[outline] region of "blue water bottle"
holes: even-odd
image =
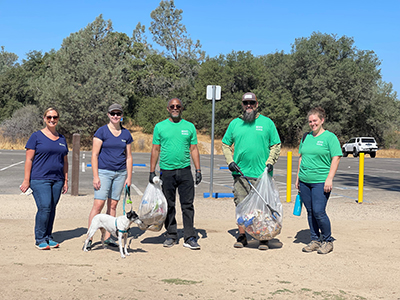
[[[295,216],[299,216],[301,215],[302,205],[302,201],[300,195],[300,193],[298,193],[296,197],[293,213]]]

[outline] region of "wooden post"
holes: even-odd
[[[79,169],[80,163],[79,165],[80,153],[80,134],[75,133],[74,135],[73,133],[73,143],[72,164],[71,185],[71,195],[74,196],[78,196],[79,192]]]

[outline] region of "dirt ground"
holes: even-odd
[[[163,248],[164,232],[144,232],[133,226],[129,235],[130,255],[125,259],[120,258],[118,249],[101,247],[99,230],[94,237],[94,249],[90,252],[83,252],[82,248],[87,229],[87,219],[93,200],[92,196],[62,196],[58,208],[54,231],[55,240],[61,243],[60,248],[41,252],[34,247],[33,227],[36,208],[32,196],[16,195],[1,195],[0,230],[2,240],[0,250],[0,295],[1,299],[221,299],[400,299],[400,198],[398,193],[369,192],[363,204],[357,204],[350,198],[331,199],[328,205],[328,214],[332,223],[332,231],[335,238],[334,251],[326,256],[315,253],[302,253],[301,249],[309,240],[309,232],[304,208],[300,218],[293,215],[293,203],[283,202],[284,218],[282,233],[271,241],[269,251],[258,251],[258,241],[253,240],[243,249],[232,248],[237,234],[233,199],[211,199],[195,198],[195,223],[201,247],[200,252],[184,248],[182,239],[173,248]],[[134,210],[138,207],[140,197],[134,197]],[[122,214],[122,205],[118,205],[118,215]],[[177,221],[182,224],[179,212]],[[184,234],[180,225],[180,236]]]

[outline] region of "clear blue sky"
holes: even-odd
[[[400,92],[400,0],[368,0],[306,1],[291,0],[285,1],[267,0],[175,0],[175,6],[183,11],[183,22],[192,39],[201,41],[203,50],[212,57],[221,54],[227,54],[233,51],[250,51],[256,56],[281,51],[289,53],[296,38],[308,37],[315,31],[342,36],[354,37],[356,47],[363,50],[373,50],[382,62],[380,67],[383,80],[392,83],[395,91]],[[150,14],[159,4],[160,0],[129,0],[115,1],[98,0],[40,1],[0,0],[0,46],[5,46],[5,50],[17,54],[21,59],[26,58],[26,53],[32,50],[46,52],[52,49],[58,50],[64,38],[92,23],[98,15],[103,14],[103,18],[113,22],[114,31],[123,32],[130,36],[137,23],[141,22],[147,29],[151,21]],[[151,35],[147,34],[150,42]]]

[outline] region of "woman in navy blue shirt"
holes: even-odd
[[[35,233],[36,247],[41,250],[46,250],[59,247],[59,243],[53,240],[52,232],[56,211],[56,207],[60,198],[61,193],[65,194],[68,190],[68,149],[65,137],[57,132],[56,128],[59,118],[59,112],[54,108],[48,108],[44,113],[43,117],[46,128],[33,133],[26,144],[26,156],[24,178],[20,188],[22,192],[26,192],[30,186],[37,206],[37,212],[35,220]]]
[[[121,126],[121,119],[123,115],[123,110],[121,105],[117,104],[112,104],[108,109],[108,113],[109,123],[99,128],[94,135],[91,161],[93,174],[94,199],[94,203],[89,216],[89,221],[88,228],[90,227],[93,217],[101,212],[107,200],[107,208],[106,213],[112,216],[116,217],[116,208],[124,187],[128,185],[130,188],[132,175],[132,163],[131,144],[133,140],[129,131]],[[109,238],[110,234],[107,232],[105,238],[105,244],[112,246],[118,246]],[[87,249],[91,250],[92,241],[89,241]]]

